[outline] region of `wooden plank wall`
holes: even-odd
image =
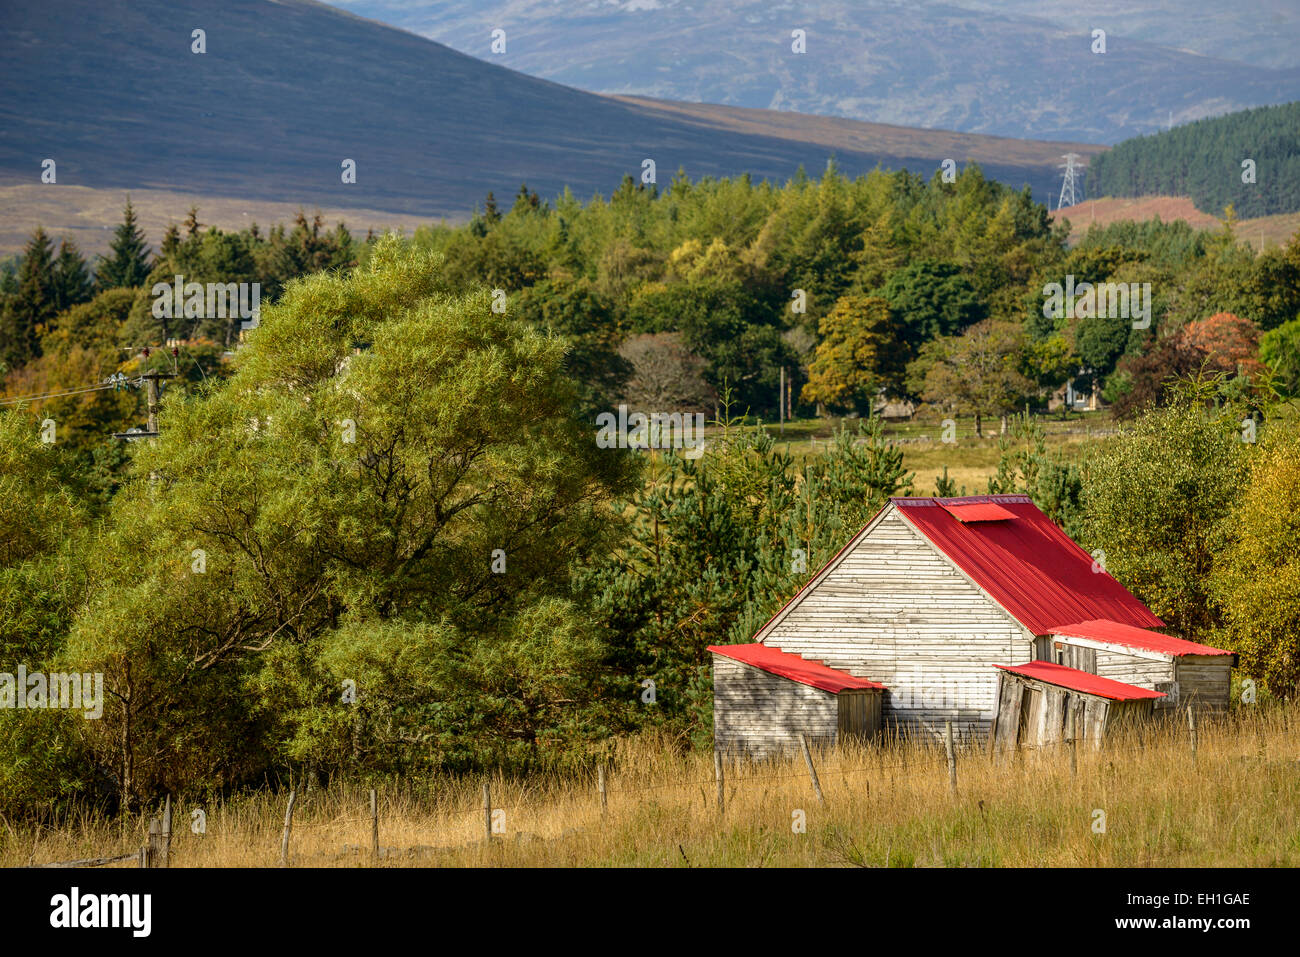
[[[952,720],[959,733],[988,733],[997,707],[997,670],[991,664],[1020,664],[1032,658],[1032,640],[1011,617],[976,588],[894,511],[887,513],[832,573],[776,626],[764,642],[886,685],[889,689],[882,718],[885,724],[942,735],[945,721]]]
[[[883,692],[870,690],[848,690],[838,693],[838,742],[853,738],[866,742],[876,739],[879,733]]]
[[[1126,654],[1120,652],[1096,649],[1096,674],[1108,678],[1146,689],[1154,690],[1157,682],[1171,681],[1175,679],[1173,662],[1167,659],[1152,659]]]
[[[1047,747],[1067,741],[1074,733],[1074,721],[1077,713],[1079,733],[1082,741],[1101,746],[1108,725],[1112,702],[1089,695],[1077,694],[1042,682],[1024,679],[1019,676],[1004,674],[1001,682],[998,711],[993,746],[995,751],[1004,752],[1020,747],[1034,748]]]
[[[812,744],[835,744],[838,729],[839,703],[834,694],[774,675],[714,653],[713,662],[714,739],[716,748],[726,753],[743,753],[755,758],[771,757],[785,749],[799,749],[799,735],[806,734]]]
[[[1180,704],[1192,704],[1197,711],[1218,712],[1225,711],[1229,708],[1231,660],[1230,656],[1185,656],[1175,660],[1175,672],[1179,687]]]

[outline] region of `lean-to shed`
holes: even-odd
[[[712,646],[715,748],[726,753],[738,753],[759,759],[800,747],[800,736],[806,736],[811,744],[834,745],[851,738],[870,741],[879,731],[883,686],[784,651],[756,643],[730,646]]]
[[[1007,751],[1022,747],[1041,747],[1056,744],[1074,737],[1099,748],[1107,733],[1118,727],[1147,720],[1153,715],[1153,705],[1165,695],[1159,692],[1130,685],[1050,662],[1036,661],[1018,666],[995,665],[1001,672],[999,680],[999,705],[993,728],[994,751]]]
[[[1054,662],[1140,687],[1162,692],[1167,696],[1156,704],[1156,709],[1190,705],[1197,711],[1223,711],[1228,708],[1231,670],[1237,663],[1237,656],[1231,652],[1145,629],[1105,620],[1093,620],[1055,628],[1051,636]]]

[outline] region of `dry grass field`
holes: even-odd
[[[1219,229],[1220,221],[1216,216],[1198,210],[1189,197],[1147,197],[1125,198],[1108,197],[1085,201],[1071,207],[1051,212],[1051,219],[1056,222],[1066,218],[1071,226],[1070,243],[1078,242],[1093,224],[1102,225],[1123,221],[1141,222],[1158,217],[1165,222],[1182,220],[1195,229]],[[1300,211],[1242,220],[1238,222],[1237,235],[1240,241],[1248,243],[1258,250],[1278,247],[1287,243],[1300,227]]]
[[[445,780],[378,786],[380,859],[372,858],[368,791],[358,784],[298,794],[289,866],[627,867],[840,866],[884,867],[1041,866],[1300,866],[1300,706],[1246,706],[1217,720],[1200,719],[1195,757],[1182,714],[1138,737],[1116,737],[1099,753],[1080,746],[1074,774],[1068,747],[1018,753],[1003,762],[972,744],[957,750],[957,795],[950,794],[946,756],[938,742],[897,742],[813,754],[826,803],[818,802],[802,757],[724,767],[724,812],[718,811],[712,754],[679,752],[665,742],[645,739],[619,744],[607,775],[608,808],[602,816],[594,771],[586,777],[492,778],[490,786],[502,833],[485,843],[480,779]],[[241,797],[206,807],[206,834],[193,834],[188,825],[194,803],[182,797],[176,805],[171,867],[278,866],[287,790]],[[9,867],[132,852],[146,839],[147,814],[114,823],[88,814],[46,827],[5,826],[0,865]],[[806,831],[796,832],[797,811],[806,819]]]

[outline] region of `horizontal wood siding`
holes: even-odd
[[[1157,682],[1173,681],[1175,677],[1173,663],[1168,659],[1154,659],[1099,649],[1096,652],[1096,675],[1155,691]]]
[[[1230,694],[1230,658],[1226,656],[1184,656],[1176,660],[1175,668],[1179,689],[1180,704],[1192,704],[1196,710],[1219,712],[1228,710]]]
[[[756,758],[768,757],[786,750],[799,748],[799,736],[806,733],[811,744],[826,745],[835,744],[839,719],[839,704],[834,694],[774,675],[749,665],[715,654],[713,660],[714,739],[716,748],[726,753],[744,753]]]
[[[767,634],[765,643],[888,686],[882,717],[885,724],[942,735],[945,721],[952,720],[958,733],[988,733],[997,707],[998,672],[991,664],[1020,664],[1032,658],[1032,638],[1004,611],[987,597],[891,509],[818,585]]]

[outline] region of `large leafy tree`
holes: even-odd
[[[1210,586],[1222,613],[1225,645],[1241,652],[1242,670],[1260,680],[1268,691],[1279,697],[1294,697],[1300,690],[1300,546],[1300,532],[1294,518],[1300,510],[1300,443],[1292,422],[1282,422],[1268,429],[1249,465],[1249,475],[1224,524],[1226,543],[1216,558]]]
[[[1222,619],[1210,590],[1211,575],[1223,546],[1223,519],[1229,514],[1246,474],[1247,453],[1253,446],[1243,440],[1244,408],[1227,401],[1212,405],[1219,386],[1211,377],[1184,380],[1173,390],[1168,405],[1148,410],[1114,440],[1090,457],[1083,493],[1082,543],[1089,549],[1101,548],[1106,570],[1131,590],[1178,633],[1192,640],[1209,640]]]
[[[174,391],[163,404],[163,438],[136,448],[136,483],[118,493],[96,562],[112,584],[87,606],[72,630],[68,652],[81,666],[104,671],[110,697],[104,718],[86,733],[126,805],[161,788],[240,781],[270,766],[399,771],[502,759],[518,763],[570,753],[609,731],[595,699],[578,691],[599,684],[597,648],[567,597],[570,565],[602,549],[617,525],[606,500],[628,490],[628,453],[597,448],[592,432],[572,415],[574,392],[563,370],[565,344],[491,308],[487,289],[462,298],[448,292],[438,259],[407,250],[392,238],[380,242],[366,267],[348,276],[321,274],[291,285],[240,353],[235,376],[186,400]],[[355,704],[341,699],[348,683],[357,689]]]
[[[958,336],[943,337],[927,344],[909,368],[909,380],[926,401],[958,414],[974,416],[976,436],[983,436],[982,418],[1012,411],[1037,394],[1037,385],[1026,374],[1028,342],[1021,325],[988,319],[979,322]]]
[[[802,391],[803,401],[839,410],[855,409],[869,413],[879,390],[897,388],[902,370],[898,328],[888,302],[878,297],[845,296],[822,318],[819,328],[821,338],[808,371],[808,381]]]

